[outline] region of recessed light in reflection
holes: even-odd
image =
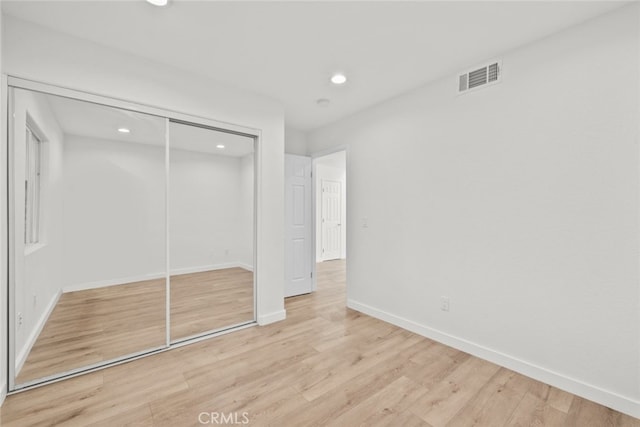
[[[126,134],[130,133],[130,129],[122,127],[123,128],[118,128],[118,132],[123,133],[128,133]]]
[[[159,6],[160,7],[165,6],[168,4],[168,0],[145,0],[149,3],[155,6]]]
[[[217,146],[216,144],[216,148],[220,149],[224,149],[225,147],[226,146],[222,144],[218,144]]]
[[[341,73],[337,73],[333,75],[332,75],[330,80],[331,80],[332,83],[336,85],[341,85],[345,83],[346,83],[347,79],[345,75]]]

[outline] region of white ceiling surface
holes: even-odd
[[[267,2],[234,2],[173,0],[167,8],[157,8],[141,0],[117,1],[18,1],[2,0],[2,10],[6,13],[72,35],[83,38],[280,100],[285,107],[287,124],[302,130],[311,130],[444,76],[455,73],[502,53],[614,9],[628,2],[602,1],[510,1],[484,2],[441,1]],[[341,87],[332,86],[327,79],[335,71],[345,72],[350,80]],[[321,107],[316,104],[318,98],[329,98],[330,106]]]
[[[47,100],[61,128],[65,134],[108,140],[160,146],[165,146],[165,118],[124,110],[97,104],[51,95],[44,95]],[[177,123],[170,123],[169,129],[170,139],[170,148],[228,156],[241,157],[253,152],[253,138]],[[131,133],[120,133],[117,128],[128,128]],[[224,149],[217,148],[218,143],[224,145]]]

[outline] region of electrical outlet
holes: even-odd
[[[23,316],[21,312],[17,313],[17,327],[20,328],[23,324]]]
[[[448,312],[450,307],[450,304],[449,297],[443,296],[441,296],[440,307],[442,311]]]
[[[36,307],[37,305],[37,296],[36,294],[32,294],[32,301],[33,307]]]

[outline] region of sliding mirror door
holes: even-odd
[[[169,228],[171,285],[170,296],[171,341],[175,342],[254,321],[254,138],[183,123],[171,122],[169,126],[170,144]]]
[[[14,87],[10,79],[8,167],[9,187],[9,391],[16,391],[167,348],[176,343],[255,323],[255,155],[256,136],[169,119],[171,112],[54,88],[50,91],[102,102],[98,103],[47,93],[44,85]]]
[[[10,289],[10,331],[12,390],[167,346],[166,209],[166,119],[149,115],[23,89],[14,88],[10,93]]]

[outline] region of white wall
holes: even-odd
[[[21,367],[54,305],[61,291],[63,283],[62,257],[63,245],[62,219],[63,209],[62,197],[63,183],[63,150],[64,136],[44,96],[40,94],[17,90],[14,97],[14,124],[13,131],[15,135],[14,156],[14,199],[15,237],[14,268],[15,280],[21,286],[16,286],[13,298],[16,318],[19,312],[24,320],[22,326],[16,324],[15,344],[17,370]],[[25,198],[25,133],[28,116],[34,129],[43,140],[41,159],[41,202],[40,243],[34,247],[24,247],[24,228]]]
[[[241,265],[252,268],[253,264],[253,217],[249,201],[253,201],[253,163],[242,158],[179,150],[171,150],[170,185],[170,229],[171,267],[173,272]]]
[[[166,270],[165,249],[165,152],[163,147],[74,136],[68,136],[65,145],[65,210],[64,221],[65,251],[64,255],[65,291],[122,283],[163,276]],[[242,265],[248,268],[253,268],[253,218],[250,203],[253,199],[253,163],[242,158],[172,149],[170,155],[170,258],[172,274],[176,274]]]
[[[327,180],[338,181],[341,185],[341,250],[340,259],[346,259],[346,238],[347,234],[346,213],[346,169],[322,164],[315,164],[315,186],[316,190],[315,194],[316,222],[316,262],[322,262],[322,224],[321,220],[322,216],[322,181]]]
[[[257,155],[261,196],[258,208],[258,291],[258,321],[263,324],[282,319],[285,315],[283,294],[284,272],[283,225],[284,195],[284,116],[282,106],[273,100],[226,86],[211,80],[80,39],[59,33],[10,17],[5,17],[3,44],[3,71],[7,74],[100,94],[255,128],[261,129],[261,143]]]
[[[3,226],[0,230],[0,406],[3,403],[6,396],[7,386],[7,354],[8,354],[6,333],[7,329],[6,321],[7,293],[8,288],[7,277],[7,243],[8,237],[5,229]],[[6,93],[4,76],[2,76],[0,87],[0,131],[1,135],[6,135],[6,119],[7,115],[6,106]],[[6,202],[7,198],[0,196],[0,220],[2,224],[7,224],[7,206]],[[2,70],[4,65],[3,56],[3,16],[0,12],[0,70]],[[6,154],[6,150],[0,150],[0,171],[6,170],[7,161]],[[7,188],[6,177],[6,173],[0,173],[0,188]]]
[[[504,77],[502,84],[457,97],[455,74],[309,134],[309,152],[316,152],[349,143],[348,169],[348,302],[351,306],[640,418],[640,346],[638,248],[639,185],[638,144],[639,82],[638,7],[637,3],[503,55]],[[440,296],[450,297],[450,312],[440,311]],[[361,219],[367,217],[369,228],[362,228]]]
[[[306,134],[303,132],[289,126],[286,126],[285,131],[285,152],[289,154],[293,154],[305,156],[307,155],[307,147]]]
[[[65,142],[64,161],[64,254],[65,290],[75,290],[87,288],[91,284],[104,284],[123,283],[134,279],[143,280],[145,276],[154,277],[165,272],[165,155],[163,147],[68,135]]]

